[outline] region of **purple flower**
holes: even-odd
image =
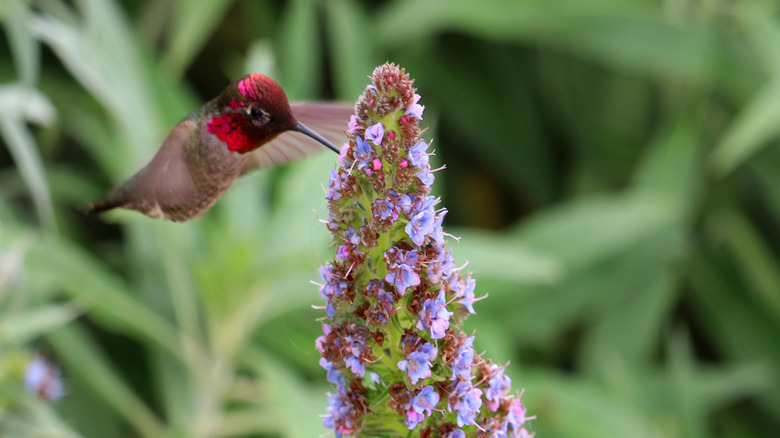
[[[373,173],[371,168],[373,149],[369,142],[360,138],[361,137],[355,137],[356,144],[356,148],[354,153],[354,157],[357,163],[358,170],[364,170],[365,173],[370,176]]]
[[[406,422],[407,426],[410,430],[415,428],[419,423],[425,419],[425,415],[412,409],[410,407],[406,412]]]
[[[421,140],[417,143],[409,150],[408,155],[408,161],[414,166],[421,168],[428,166],[429,162],[429,156],[427,152],[428,144],[423,140]]]
[[[414,94],[413,101],[412,105],[405,111],[405,115],[411,117],[418,118],[416,119],[422,120],[422,114],[425,108],[425,107],[417,103],[420,98],[420,94]]]
[[[349,144],[348,143],[344,144],[343,144],[339,152],[339,155],[338,160],[342,167],[349,168],[352,162],[352,161],[348,156],[348,152],[350,151]]]
[[[424,379],[431,376],[431,371],[430,369],[432,365],[431,361],[435,360],[436,356],[438,352],[434,345],[426,342],[417,350],[411,353],[407,358],[402,360],[397,363],[399,369],[406,372],[412,384],[416,384],[420,379]]]
[[[319,363],[319,365],[327,371],[327,380],[332,383],[336,384],[340,388],[345,388],[345,380],[342,374],[339,370],[334,368],[334,364],[330,362],[325,358],[321,356]]]
[[[436,298],[425,300],[419,315],[420,318],[416,326],[420,330],[430,330],[431,339],[438,339],[443,338],[449,325],[449,318],[452,313],[446,310],[446,300],[444,290],[440,290]]]
[[[351,134],[357,134],[361,122],[360,118],[355,115],[352,115],[348,124],[348,133]]]
[[[510,389],[511,381],[509,377],[504,375],[504,367],[499,368],[496,364],[491,364],[489,368],[488,387],[485,391],[486,405],[492,411],[497,411],[501,400]]]
[[[398,210],[402,211],[406,214],[409,214],[414,204],[411,197],[407,194],[400,194],[392,190],[388,190],[387,193],[388,198]]]
[[[430,416],[433,409],[440,399],[439,394],[435,392],[434,387],[429,385],[422,389],[412,402],[412,408],[416,411],[424,413],[426,416]]]
[[[452,380],[463,379],[468,379],[471,374],[471,367],[472,367],[475,354],[473,347],[474,335],[463,340],[458,347],[451,364],[452,374]]]
[[[50,362],[43,356],[39,354],[27,365],[25,373],[25,389],[28,393],[49,401],[56,401],[64,396],[64,389],[59,368]]]
[[[345,391],[339,391],[338,393],[329,395],[329,405],[327,409],[327,414],[323,420],[322,425],[328,428],[334,429],[336,437],[339,438],[344,434],[350,434],[354,431],[356,426],[354,417],[355,413],[348,396]]]
[[[418,262],[417,254],[413,249],[407,252],[394,247],[388,250],[385,254],[385,260],[387,261],[390,272],[385,277],[385,281],[393,284],[400,295],[404,295],[408,287],[420,285],[420,278],[416,270],[416,266]]]
[[[329,262],[320,268],[320,275],[325,284],[320,289],[320,294],[324,299],[329,300],[334,296],[338,296],[343,295],[348,288],[348,283],[344,280],[339,278],[333,274],[333,267]]]
[[[383,123],[379,122],[367,128],[365,134],[365,139],[372,141],[376,145],[381,145],[385,132],[385,128]]]
[[[447,209],[442,209],[436,217],[433,226],[433,230],[431,236],[436,244],[440,246],[444,246],[444,232],[442,226],[443,220],[447,213]]]
[[[526,409],[520,401],[519,398],[520,397],[512,399],[506,418],[508,426],[511,426],[512,430],[517,431],[521,430],[522,426],[528,420],[533,418],[526,418]]]
[[[427,211],[434,212],[434,207],[438,201],[438,199],[432,196],[427,196],[424,198],[422,198],[415,206],[417,212]]]
[[[365,336],[361,336],[359,332],[356,332],[346,338],[347,349],[350,354],[349,356],[345,357],[345,365],[356,375],[361,377],[365,375],[365,369],[366,363],[362,358],[367,348]]]
[[[336,170],[331,170],[331,175],[329,181],[329,187],[326,193],[326,199],[330,201],[335,201],[339,200],[342,196],[341,191],[343,188],[341,177]]]
[[[356,375],[361,377],[365,375],[365,363],[357,356],[350,356],[345,359],[345,365]]]
[[[374,201],[372,205],[372,213],[374,217],[378,219],[383,221],[388,220],[393,224],[398,218],[398,209],[389,199],[385,198],[381,198]]]
[[[361,161],[366,161],[369,157],[373,151],[371,146],[369,142],[359,137],[356,137],[355,140],[356,142],[355,159]]]
[[[476,285],[476,281],[469,275],[465,281],[455,281],[452,289],[456,296],[461,298],[459,302],[466,308],[469,313],[474,314],[476,313],[473,307],[473,303],[475,302],[475,295],[474,293]]]
[[[505,418],[499,417],[493,417],[488,419],[488,421],[482,423],[481,425],[485,432],[487,438],[507,438],[506,429],[506,423]]]
[[[341,260],[348,260],[350,259],[351,251],[351,245],[344,244],[346,245],[340,245],[336,252],[336,257]]]
[[[457,423],[459,427],[472,424],[475,422],[476,415],[478,414],[482,404],[481,396],[483,392],[477,388],[471,388],[470,390],[466,391],[464,396],[458,399],[454,406],[454,407],[457,412]]]
[[[435,360],[438,354],[438,350],[434,344],[429,342],[425,342],[417,348],[419,349],[416,350],[426,355],[430,361]]]
[[[415,203],[408,214],[411,214],[411,221],[406,225],[405,230],[407,234],[412,240],[416,244],[420,246],[424,243],[425,237],[434,231],[435,217],[434,207],[438,200],[432,196],[428,196]]]
[[[407,422],[407,426],[410,430],[415,428],[417,424],[425,418],[425,416],[431,416],[432,410],[439,401],[439,394],[435,392],[434,387],[429,385],[422,389],[411,401],[406,416]]]
[[[446,251],[443,247],[437,247],[437,257],[433,262],[428,264],[427,273],[429,282],[437,283],[441,280],[448,280],[452,274],[452,270],[455,266],[455,263],[450,251]]]
[[[325,345],[327,341],[327,337],[329,336],[333,329],[331,325],[327,324],[323,324],[322,327],[323,332],[323,336],[319,336],[315,341],[315,345],[317,349],[320,353],[325,353]]]
[[[354,227],[350,225],[345,231],[343,236],[345,240],[352,244],[358,246],[361,242],[360,235],[355,231]]]
[[[369,309],[367,315],[367,322],[370,324],[385,323],[390,315],[396,314],[393,307],[394,301],[392,293],[386,291],[380,287],[376,293],[377,304]]]
[[[435,178],[434,178],[433,174],[429,168],[422,168],[416,175],[421,182],[426,186],[429,186],[434,182]]]
[[[416,245],[420,246],[424,243],[425,237],[434,231],[434,214],[430,211],[425,210],[418,213],[412,217],[405,227],[405,230],[408,235]]]
[[[454,438],[476,435],[485,438],[529,437],[522,425],[528,420],[523,405],[508,395],[510,381],[503,370],[474,351],[474,336],[467,336],[462,329],[463,320],[474,311],[476,282],[466,272],[461,274],[445,244],[447,235],[442,227],[447,211],[436,207],[440,200],[430,194],[435,172],[431,167],[432,146],[419,136],[424,109],[408,75],[393,64],[377,67],[371,81],[355,106],[355,113],[346,128],[349,141],[339,155],[340,168],[332,172],[325,195],[328,201],[328,226],[336,253],[334,260],[320,268],[320,294],[326,301],[322,335],[314,342],[321,356],[320,364],[337,393],[329,396],[329,406],[323,424],[333,430],[336,436],[387,436],[390,430],[409,428],[409,435],[431,435]],[[440,410],[444,403],[449,412]]]

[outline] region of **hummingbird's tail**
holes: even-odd
[[[87,204],[83,209],[83,212],[88,215],[95,215],[124,205],[124,202],[118,199],[107,196],[92,203]]]

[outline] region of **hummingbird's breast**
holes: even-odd
[[[194,124],[182,146],[182,156],[184,163],[184,175],[176,176],[177,181],[176,196],[167,198],[164,202],[158,203],[161,214],[172,221],[184,221],[200,216],[213,206],[228,189],[241,172],[247,159],[247,155],[231,151],[215,136],[207,132],[205,124],[194,121],[186,121]]]

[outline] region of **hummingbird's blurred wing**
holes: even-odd
[[[350,117],[354,112],[354,106],[348,104],[315,102],[294,102],[289,105],[297,121],[305,125],[324,137],[336,146],[340,146],[346,139],[345,133]],[[288,131],[266,144],[249,153],[251,157],[246,161],[242,171],[242,175],[258,168],[268,168],[276,166],[327,150],[322,144],[304,134],[293,131]]]
[[[151,161],[126,182],[110,192],[103,198],[88,207],[88,212],[96,213],[118,207],[137,210],[151,217],[163,217],[174,220],[186,220],[188,215],[180,215],[178,211],[172,211],[171,207],[181,204],[184,200],[198,198],[198,189],[187,165],[185,145],[194,127],[194,122],[188,119],[181,122],[173,129],[160,149]]]

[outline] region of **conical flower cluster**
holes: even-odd
[[[469,275],[463,275],[446,248],[442,221],[447,211],[437,207],[439,200],[429,195],[434,176],[429,161],[428,143],[420,139],[419,123],[424,109],[407,74],[392,63],[376,68],[371,83],[360,98],[348,129],[350,143],[344,146],[339,159],[341,166],[332,173],[326,196],[330,215],[327,224],[337,247],[335,259],[321,267],[321,295],[326,301],[323,334],[316,342],[328,380],[334,387],[324,425],[334,430],[336,435],[406,437],[412,429],[420,437],[530,437],[524,425],[528,418],[518,395],[510,395],[510,380],[501,367],[475,353],[472,345],[475,337],[461,332],[462,321],[474,311],[476,281]]]

